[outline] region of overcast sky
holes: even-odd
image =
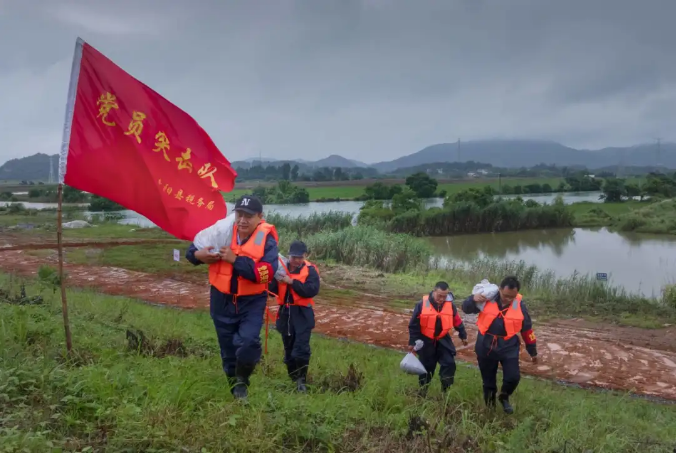
[[[390,160],[436,143],[492,138],[531,138],[555,140],[574,147],[590,148],[651,142],[658,136],[668,141],[676,139],[676,26],[676,0],[238,0],[136,0],[132,1],[0,0],[0,162],[38,152],[57,154],[60,146],[65,102],[75,39],[78,35],[126,70],[191,114],[204,127],[230,161],[251,157],[319,159],[333,153],[367,162]]]

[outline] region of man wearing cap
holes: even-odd
[[[306,393],[306,378],[311,354],[310,343],[311,330],[316,326],[313,308],[314,303],[313,298],[317,296],[320,288],[320,279],[319,274],[315,266],[307,260],[307,247],[302,241],[294,241],[290,247],[288,261],[280,259],[280,266],[284,266],[287,274],[282,279],[271,284],[271,291],[278,295],[277,300],[279,307],[276,325],[277,330],[281,333],[285,351],[284,362],[286,364],[289,377],[296,383],[297,390],[302,393]]]
[[[223,369],[228,378],[232,394],[239,399],[246,399],[250,376],[260,359],[262,351],[260,339],[260,332],[267,303],[268,286],[278,268],[278,236],[275,227],[262,219],[263,207],[261,202],[256,196],[246,195],[237,200],[235,207],[236,219],[230,244],[217,251],[210,247],[199,250],[192,243],[186,254],[186,258],[195,265],[209,264],[210,300],[210,310],[220,345]]]

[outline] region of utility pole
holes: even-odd
[[[657,162],[658,172],[660,167],[661,169],[661,138],[658,138],[656,139],[657,143]]]
[[[619,178],[624,174],[624,169],[626,157],[627,149],[622,149],[624,150],[620,151],[620,156],[618,165],[616,173],[616,177]]]
[[[49,184],[53,184],[55,182],[54,173],[54,168],[53,157],[51,156],[49,157],[50,165],[50,169],[48,182]]]
[[[461,162],[460,157],[460,138],[458,138],[457,141],[457,162],[459,163]]]

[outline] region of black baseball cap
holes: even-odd
[[[263,213],[263,206],[259,198],[253,195],[245,195],[238,199],[234,208],[235,211],[240,211],[245,212],[252,215],[259,214]]]
[[[307,254],[307,247],[305,243],[301,241],[295,240],[297,241],[293,241],[291,245],[290,244],[289,255],[291,257],[302,257],[306,252]]]

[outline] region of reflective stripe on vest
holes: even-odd
[[[422,301],[422,309],[419,317],[421,330],[422,335],[434,340],[439,340],[448,334],[453,327],[453,320],[454,316],[452,303],[444,302],[440,312],[437,311],[429,300],[429,295],[424,295]],[[439,335],[435,337],[436,324],[437,318],[441,318],[442,329]]]
[[[286,266],[280,257],[279,261],[280,265],[284,267],[289,277],[302,283],[305,283],[309,275],[309,266],[314,266],[317,271],[317,267],[305,259],[305,266],[303,266],[298,274],[291,274]],[[302,298],[292,290],[291,292],[293,299],[293,305],[301,306],[305,307],[314,305],[314,302],[312,298]],[[278,305],[282,305],[286,303],[286,294],[289,285],[280,281],[278,284],[279,288],[277,300]]]
[[[478,314],[477,325],[479,331],[483,336],[487,333],[494,320],[498,317],[502,317],[504,321],[506,335],[503,339],[507,340],[519,333],[522,329],[524,317],[521,308],[522,295],[518,294],[512,303],[510,307],[502,311],[500,310],[497,302],[493,301],[486,302],[483,310]]]
[[[264,255],[267,237],[270,233],[278,241],[278,237],[275,226],[263,221],[256,228],[247,241],[241,245],[238,244],[238,229],[236,224],[234,227],[230,247],[236,255],[251,258],[255,264],[259,263]],[[233,265],[222,260],[209,266],[209,282],[221,292],[225,294],[232,294],[231,289],[231,283],[233,276]],[[264,293],[267,289],[269,283],[257,283],[241,277],[237,277],[237,296],[241,296],[254,295]]]

